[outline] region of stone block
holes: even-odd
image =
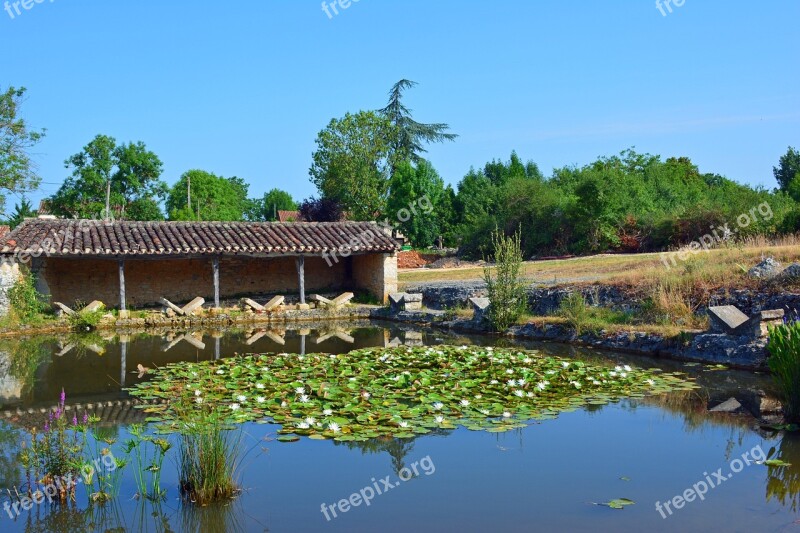
[[[176,314],[174,315],[182,316],[185,314],[182,308],[174,304],[165,298],[160,298],[160,302],[166,309],[171,310]]]
[[[302,311],[307,311],[311,309],[311,306],[308,304],[297,304],[297,310]]]
[[[285,300],[285,296],[276,296],[270,300],[264,307],[264,311],[269,312],[276,310],[284,304]]]
[[[94,300],[86,306],[79,312],[82,314],[91,313],[99,311],[105,308],[105,306],[102,302],[98,300]]]
[[[745,333],[741,328],[747,324],[750,318],[735,306],[730,305],[726,306],[709,307],[708,312],[711,325],[711,331],[715,333],[722,333],[730,335],[741,335]]]
[[[470,299],[469,301],[473,308],[473,321],[477,323],[483,322],[488,319],[488,314],[491,303],[490,298],[479,298],[475,297]]]
[[[785,313],[784,309],[778,309],[774,310],[767,310],[754,313],[751,317],[750,321],[749,336],[757,338],[767,337],[769,334],[769,328],[783,324]]]
[[[201,309],[205,302],[204,298],[200,297],[197,297],[190,302],[182,308],[183,314],[188,316],[194,314],[197,310]]]
[[[411,293],[405,293],[403,299],[402,307],[404,311],[418,311],[422,309],[423,295],[420,293],[413,294]]]
[[[77,314],[72,309],[60,302],[54,302],[53,305],[56,309],[57,315],[60,316],[71,316]]]
[[[239,301],[241,305],[244,310],[250,309],[257,312],[262,312],[266,309],[264,307],[253,300],[249,298],[243,298]]]
[[[389,296],[389,302],[391,311],[396,312],[403,310],[403,304],[405,293],[391,293]]]

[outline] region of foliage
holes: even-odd
[[[169,190],[165,204],[170,220],[189,221],[205,220],[210,221],[240,221],[249,219],[253,206],[253,201],[248,198],[249,185],[242,179],[236,177],[226,178],[201,170],[190,170],[183,174],[177,183]],[[191,197],[191,205],[189,205],[189,193]]]
[[[117,144],[116,138],[104,135],[98,135],[80,151],[65,161],[66,168],[72,168],[72,173],[49,200],[50,207],[53,214],[69,218],[90,218],[111,217],[134,220],[162,219],[160,208],[154,209],[166,194],[167,186],[160,178],[163,166],[161,160],[141,142]],[[112,213],[105,213],[107,189],[110,184],[109,204]]]
[[[406,162],[420,163],[422,159],[421,154],[426,152],[424,144],[453,141],[459,136],[448,132],[449,126],[443,123],[423,124],[414,120],[411,114],[412,110],[405,106],[403,102],[404,92],[408,89],[415,87],[418,83],[404,79],[396,83],[390,90],[387,106],[377,112],[387,119],[394,127],[394,137],[390,139],[392,168],[396,169],[401,163]]]
[[[563,317],[574,330],[577,335],[581,335],[588,325],[591,318],[588,305],[582,293],[578,292],[572,292],[562,299],[559,305],[557,316]]]
[[[504,331],[518,320],[527,306],[526,301],[526,285],[521,278],[521,269],[523,260],[520,245],[520,237],[519,232],[507,238],[501,231],[495,231],[492,236],[493,254],[495,265],[494,269],[488,266],[484,268],[484,278],[487,288],[487,294],[491,304],[488,310],[488,321],[496,331]]]
[[[36,324],[42,321],[45,312],[47,308],[44,297],[36,290],[34,274],[27,270],[23,270],[15,284],[8,290],[9,306],[9,316],[8,318],[11,323]]]
[[[800,422],[800,322],[795,321],[769,329],[769,342],[767,348],[770,354],[767,362],[777,386],[783,401],[784,414],[788,422]]]
[[[4,92],[0,92],[0,192],[0,212],[5,210],[6,193],[18,194],[34,190],[38,187],[40,180],[29,152],[37,144],[41,141],[45,134],[45,130],[37,131],[31,130],[26,121],[19,116],[21,106],[24,101],[25,88],[10,87]]]
[[[282,425],[278,441],[293,442],[300,436],[341,441],[367,441],[378,437],[411,438],[440,429],[454,429],[458,424],[475,431],[501,432],[523,427],[531,420],[553,419],[560,412],[586,405],[602,405],[619,398],[695,388],[694,384],[672,374],[655,374],[628,367],[609,367],[542,355],[537,352],[481,347],[440,346],[424,348],[369,348],[338,355],[324,354],[269,354],[203,362],[173,364],[156,370],[151,381],[139,384],[129,392],[135,397],[158,400],[145,409],[169,428],[180,428],[189,404],[201,405],[204,419],[215,426],[265,419]]]
[[[81,467],[84,462],[82,454],[84,444],[79,432],[79,424],[77,418],[68,421],[65,406],[66,394],[62,391],[59,403],[55,411],[50,412],[41,433],[32,428],[30,444],[21,451],[21,462],[26,471],[30,494],[34,493],[41,486],[54,485],[58,490],[57,498],[62,502],[75,501],[75,487],[60,481],[64,479],[77,479],[81,472]]]
[[[789,147],[786,153],[779,160],[779,165],[773,168],[773,173],[777,182],[781,190],[789,191],[790,187],[800,174],[800,152],[792,147]],[[795,196],[794,199],[800,201],[800,197]]]
[[[135,465],[134,476],[139,495],[154,501],[158,501],[166,497],[166,490],[161,487],[161,475],[164,458],[171,447],[170,442],[164,438],[155,436],[147,433],[144,425],[134,424],[127,429],[131,437],[125,444],[125,451],[128,456],[133,455],[133,460]]]
[[[14,209],[8,221],[9,226],[13,230],[23,222],[27,218],[32,218],[36,216],[36,211],[33,210],[32,205],[26,197],[21,197],[20,203],[16,204]]]
[[[442,179],[428,161],[421,160],[415,165],[405,161],[399,164],[391,180],[390,194],[387,205],[388,222],[393,225],[398,224],[403,233],[416,248],[430,248],[446,228],[446,222],[441,216],[441,209],[446,208],[449,198]]]
[[[299,209],[300,216],[304,221],[313,222],[337,222],[344,219],[344,214],[342,206],[339,201],[331,198],[322,198],[318,199],[312,197],[301,202]]]
[[[282,210],[287,211],[294,211],[298,209],[298,205],[293,199],[289,192],[274,188],[265,194],[261,202],[262,214],[263,220],[270,221],[278,220],[277,212]]]
[[[750,188],[714,174],[704,174],[686,157],[663,159],[657,156],[638,153],[631,149],[611,157],[602,157],[587,166],[557,168],[549,178],[544,178],[535,163],[523,163],[514,152],[508,162],[492,161],[479,170],[471,169],[459,183],[457,189],[453,240],[460,241],[463,255],[479,259],[490,247],[490,229],[496,226],[508,232],[521,228],[523,253],[527,256],[612,251],[642,252],[663,250],[688,244],[716,230],[719,235],[725,225],[737,230],[736,239],[743,240],[756,235],[773,235],[800,230],[800,214],[797,203],[787,194]],[[745,227],[738,228],[737,218],[746,214],[753,220]]]
[[[309,171],[311,179],[323,197],[338,201],[353,220],[373,220],[384,212],[389,189],[391,140],[395,138],[395,129],[389,120],[371,112],[362,111],[355,114],[348,113],[341,119],[333,119],[326,128],[318,134],[316,141],[317,148],[313,155],[313,163]]]

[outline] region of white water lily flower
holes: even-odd
[[[444,417],[440,415],[437,415],[435,418],[435,422],[439,424],[443,423],[444,421]]]
[[[576,388],[580,388],[581,386],[581,384],[579,382],[575,381],[570,381],[570,385],[572,385]]]
[[[308,417],[304,420],[307,424],[312,425],[313,425],[317,422],[316,421],[313,417]]]
[[[195,390],[194,392],[195,396],[201,396],[202,392],[199,390]]]
[[[488,409],[481,409],[479,412],[484,415],[487,416],[491,413],[490,412]]]
[[[609,372],[609,376],[614,377],[615,377],[619,374],[616,373],[618,372],[613,371]]]
[[[437,402],[433,404],[433,408],[436,410],[441,410],[444,406],[444,404],[440,402]]]
[[[563,368],[568,368],[570,365],[570,363],[565,361],[561,363]]]
[[[482,397],[482,395],[480,394],[476,394],[475,397],[475,399],[481,399]]]
[[[512,379],[507,381],[507,385],[510,387],[515,387],[517,382],[514,380]]]
[[[522,387],[526,385],[526,383],[527,383],[525,379],[518,379],[517,382],[518,386]]]
[[[220,369],[216,371],[216,374],[220,375],[224,374],[224,371],[221,369]]]
[[[524,391],[520,390],[516,390],[515,392],[514,390],[514,394],[519,397],[523,397],[525,395]]]
[[[409,426],[408,422],[403,421],[398,423],[399,427],[403,428],[407,428]]]
[[[491,352],[495,349],[493,347],[489,346],[490,347],[486,347],[486,350],[490,352]]]
[[[242,395],[239,395],[235,398],[241,403],[245,403],[247,399],[246,396]]]
[[[288,403],[286,401],[282,401],[281,403],[281,407],[284,408],[288,407]]]
[[[334,422],[330,422],[332,423],[328,424],[328,429],[333,432],[336,433],[337,433],[341,430],[340,426],[336,423]]]
[[[203,403],[203,398],[201,397],[197,397],[195,400],[196,403],[201,404]]]
[[[533,392],[527,392],[526,396],[530,398],[534,397],[534,396]]]
[[[526,364],[528,364],[532,363],[532,359],[528,357],[527,357],[522,361]]]
[[[297,428],[300,429],[309,429],[310,425],[304,422],[302,422],[297,424]]]
[[[304,394],[305,392],[305,387],[297,387],[295,390],[296,393],[299,394]]]
[[[512,374],[514,373],[513,369],[507,369],[506,372],[508,374]]]
[[[615,369],[613,369],[617,372],[622,372],[623,370],[624,369],[620,366],[615,366]]]
[[[327,409],[323,410],[323,415],[326,416],[331,416],[333,413],[334,412],[330,409]]]
[[[544,381],[542,382],[537,383],[536,388],[541,391],[545,390],[548,385],[548,382]]]
[[[648,385],[652,386],[655,385],[655,381],[652,379],[648,379],[645,381]]]
[[[597,385],[601,385],[601,382],[596,380],[595,379],[592,383],[597,386]]]
[[[631,372],[632,370],[632,368],[628,365],[626,365],[623,367],[626,372]]]
[[[619,375],[623,378],[626,378],[627,377],[627,373],[624,372]]]
[[[550,375],[552,375],[558,373],[554,370],[549,370],[545,372],[545,374]]]
[[[466,407],[470,405],[470,403],[468,400],[464,399],[460,401],[460,405],[464,407]]]
[[[256,386],[257,389],[264,389],[265,387],[266,386],[262,383],[257,383]]]
[[[365,399],[369,399],[371,396],[371,394],[370,393],[365,391],[365,392],[362,393],[362,397]]]
[[[234,411],[238,410],[240,407],[241,406],[237,403],[233,403],[230,405],[230,409]]]
[[[301,394],[299,401],[302,403],[308,403],[310,400],[309,396],[308,396],[304,394],[302,396]]]
[[[499,383],[498,380],[493,379],[493,380],[490,381],[491,386],[492,385],[495,385]]]
[[[502,418],[509,418],[513,415],[510,412],[506,411],[507,412],[503,412],[502,416],[504,417]]]
[[[266,400],[266,398],[262,396],[258,396],[256,399],[257,403],[264,403]]]

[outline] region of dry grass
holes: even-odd
[[[741,288],[755,286],[759,283],[746,277],[746,271],[760,261],[763,257],[770,256],[785,264],[800,262],[800,239],[791,235],[776,243],[770,243],[762,239],[754,239],[743,245],[721,248],[688,256],[684,261],[680,259],[681,252],[669,252],[664,254],[602,255],[569,259],[525,262],[522,271],[524,276],[533,282],[550,285],[593,283],[599,282],[633,288],[642,293],[651,294],[660,288],[665,291],[685,293],[722,288]],[[458,268],[454,269],[424,269],[400,272],[400,285],[425,282],[481,280],[482,268]]]

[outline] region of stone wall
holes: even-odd
[[[159,298],[164,297],[176,303],[185,303],[199,295],[213,302],[213,273],[211,259],[129,259],[125,261],[126,301],[130,309],[158,305]],[[39,280],[38,289],[51,297],[51,301],[59,301],[69,305],[77,301],[88,302],[99,299],[111,307],[119,307],[119,283],[118,264],[116,260],[94,259],[43,258],[33,264]],[[298,279],[294,257],[274,258],[222,257],[220,261],[220,297],[224,299],[255,295],[294,294],[298,293]],[[305,293],[367,289],[379,298],[396,288],[396,267],[394,289],[383,287],[382,282],[388,278],[384,268],[386,261],[383,253],[364,256],[355,256],[330,265],[320,257],[305,257]]]
[[[18,264],[10,261],[0,261],[0,316],[4,315],[8,312],[9,304],[8,292],[14,285],[19,278],[20,272]]]
[[[391,254],[372,254],[353,257],[353,265],[352,274],[357,287],[365,289],[382,303],[388,303],[388,295],[397,291],[398,278],[397,253]]]

